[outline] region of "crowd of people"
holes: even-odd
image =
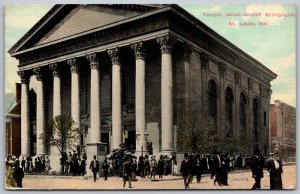
[[[111,154],[105,157],[104,161],[98,161],[95,155],[89,166],[94,175],[95,183],[101,170],[105,181],[110,176],[123,177],[123,188],[127,182],[130,189],[132,186],[132,181],[137,181],[137,175],[141,178],[156,179],[156,174],[160,180],[163,176],[172,175],[182,175],[185,189],[189,189],[189,184],[193,181],[193,177],[196,177],[196,182],[200,183],[203,174],[209,174],[215,185],[224,186],[228,186],[228,173],[236,168],[241,169],[251,169],[252,177],[255,181],[252,189],[261,189],[261,180],[264,176],[263,169],[266,168],[270,174],[270,184],[271,189],[282,189],[282,182],[281,178],[282,170],[282,164],[278,157],[271,153],[268,159],[257,150],[255,150],[253,156],[239,154],[235,156],[230,155],[226,153],[214,152],[211,154],[191,154],[185,153],[179,170],[177,173],[177,161],[175,155],[160,155],[158,161],[154,155],[142,155],[137,159],[133,150],[128,150],[123,144],[118,149],[114,149]],[[29,156],[25,159],[23,156],[20,160],[14,156],[7,159],[7,184],[22,187],[22,179],[25,174],[40,173],[47,174],[51,168],[50,161],[48,156],[35,157]],[[64,175],[83,176],[87,173],[86,168],[87,155],[84,150],[77,149],[68,155],[64,152],[60,158],[61,172]]]
[[[281,175],[283,171],[282,168],[282,163],[278,156],[274,158],[274,154],[272,152],[267,160],[257,148],[252,157],[247,157],[244,164],[240,153],[237,158],[233,158],[228,155],[230,154],[214,152],[211,157],[211,155],[207,155],[206,157],[202,157],[198,154],[195,155],[186,153],[184,155],[184,159],[181,164],[180,171],[182,175],[184,181],[184,185],[185,189],[189,189],[189,185],[192,181],[195,175],[197,179],[197,183],[200,183],[202,173],[205,172],[210,173],[210,177],[213,181],[214,185],[218,184],[220,186],[228,186],[228,172],[232,169],[236,167],[241,168],[249,166],[252,173],[252,177],[255,181],[255,182],[251,189],[261,189],[261,180],[264,176],[263,170],[266,166],[268,172],[270,173],[270,189],[282,189],[282,184]],[[236,165],[232,164],[236,161]]]
[[[64,175],[80,176],[84,176],[87,172],[86,169],[86,165],[87,155],[84,149],[82,150],[82,154],[79,148],[75,150],[74,150],[68,154],[65,152],[63,153],[61,159],[60,157],[61,173]]]

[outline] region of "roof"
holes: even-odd
[[[222,55],[221,57],[224,61],[228,57],[235,58],[233,65],[237,64],[242,65],[249,61],[257,66],[259,70],[267,74],[270,78],[275,79],[277,75],[258,61],[237,47],[196,18],[178,5],[173,4],[167,5],[159,5],[161,4],[151,5],[123,4],[72,5],[55,5],[8,51],[13,57],[28,50],[36,49],[56,43],[55,41],[63,40],[73,38],[78,35],[89,33],[96,30],[100,30],[104,27],[116,23],[122,21],[130,21],[141,18],[136,16],[148,17],[147,13],[156,11],[160,9],[164,12],[171,11],[184,20],[196,27],[199,31],[204,32],[205,36],[212,40],[206,44],[202,45],[206,50],[216,55]],[[209,44],[214,44],[217,50],[210,48]],[[229,52],[224,53],[222,49],[227,49]],[[30,41],[34,42],[29,44]],[[114,10],[112,15],[112,9]]]
[[[34,36],[36,36],[37,32],[44,35],[46,34],[46,37],[36,43],[37,46],[44,43],[53,41],[56,38],[63,38],[67,36],[73,35],[77,33],[83,32],[115,22],[139,15],[143,13],[165,7],[167,6],[162,5],[154,5],[150,4],[146,5],[126,4],[100,4],[94,5],[90,4],[86,5],[58,4],[60,5],[54,5],[33,27],[15,44],[9,49],[8,53],[13,54],[21,50],[24,45]],[[45,32],[45,28],[49,27],[52,22],[56,22],[64,17],[65,21],[62,21],[63,26],[56,26],[49,32]],[[114,8],[114,10],[119,9],[119,13],[114,13],[114,17],[111,17],[108,13],[111,8]],[[68,28],[76,26],[77,30],[74,32],[69,31]],[[95,15],[96,11],[102,11],[102,14],[96,14]],[[55,29],[56,31],[55,35],[51,35]],[[78,7],[85,9],[79,11]],[[71,14],[75,12],[75,16]],[[67,16],[62,16],[67,13]],[[79,22],[82,25],[78,25]],[[64,27],[65,23],[67,25]],[[73,30],[76,28],[72,28]]]
[[[14,100],[14,101],[10,107],[11,108],[7,111],[6,116],[7,117],[20,117],[21,113],[21,101],[20,99],[17,103],[16,100]]]

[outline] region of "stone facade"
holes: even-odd
[[[8,52],[20,61],[19,72],[22,82],[22,106],[21,110],[22,120],[22,155],[30,155],[30,113],[28,93],[30,77],[34,74],[37,81],[37,134],[43,133],[53,117],[60,114],[72,116],[81,131],[81,138],[77,141],[82,145],[95,145],[100,142],[108,143],[109,152],[124,142],[134,147],[137,154],[147,153],[146,142],[152,142],[154,154],[171,154],[177,151],[177,136],[179,129],[179,119],[183,110],[197,109],[200,113],[197,118],[198,134],[212,122],[216,124],[219,136],[224,144],[230,139],[249,138],[249,143],[240,147],[246,152],[251,152],[256,146],[267,152],[269,127],[263,123],[264,114],[269,115],[269,104],[271,92],[270,83],[277,75],[220,36],[177,5],[56,5]],[[37,144],[37,155],[50,154],[52,161],[58,161],[58,152],[48,148],[39,140]],[[106,14],[107,23],[72,25],[84,20],[89,23],[91,15]],[[241,98],[243,102],[243,125],[241,125]],[[71,34],[74,27],[78,34]],[[125,18],[119,18],[121,12]],[[221,148],[227,150],[226,146]]]
[[[271,115],[271,150],[280,154],[284,162],[296,162],[296,108],[289,105],[279,100],[275,100],[275,103],[270,105],[271,112],[270,117]]]

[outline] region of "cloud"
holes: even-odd
[[[25,5],[20,4],[16,5],[6,5],[5,8],[5,25],[8,26],[15,28],[30,28],[36,23],[37,23],[40,18],[48,11],[51,6],[50,5]],[[27,8],[26,10],[26,6],[32,6]]]
[[[219,5],[213,5],[211,9],[211,10],[216,12],[220,10],[221,8],[221,6]]]
[[[282,5],[278,4],[251,4],[246,7],[245,12],[250,14],[253,13],[261,13],[261,16],[258,16],[259,21],[268,23],[268,26],[276,25],[280,25],[280,23],[284,21],[284,17],[266,17],[265,14],[266,12],[271,13],[287,13],[287,11]],[[243,19],[246,20],[254,19],[257,16],[244,16]]]
[[[296,107],[296,93],[295,91],[291,91],[291,93],[287,93],[283,94],[284,93],[273,92],[271,99],[271,103],[274,103],[275,100],[280,100],[286,103],[287,103],[292,106]]]
[[[291,53],[290,55],[282,57],[278,57],[272,58],[268,64],[268,68],[269,68],[273,71],[278,74],[280,73],[281,74],[286,71],[288,70],[289,71],[295,69],[296,65],[296,55],[295,53]]]

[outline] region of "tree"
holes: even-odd
[[[58,115],[52,121],[45,133],[41,134],[39,138],[43,140],[48,146],[52,147],[56,147],[59,151],[62,157],[66,149],[74,149],[78,142],[80,136],[80,132],[78,128],[75,127],[75,121],[70,116]]]
[[[196,147],[195,142],[196,144],[197,138],[196,134],[197,132],[197,121],[199,113],[197,110],[183,110],[179,115],[179,119],[178,126],[179,128],[177,137],[178,145],[178,150],[181,151],[186,152],[190,152],[195,151]]]
[[[204,129],[202,131],[202,135],[197,137],[196,145],[197,147],[197,151],[201,153],[208,153],[212,152],[216,150],[220,147],[220,138],[217,131],[217,125],[215,124],[208,124],[208,126]]]

